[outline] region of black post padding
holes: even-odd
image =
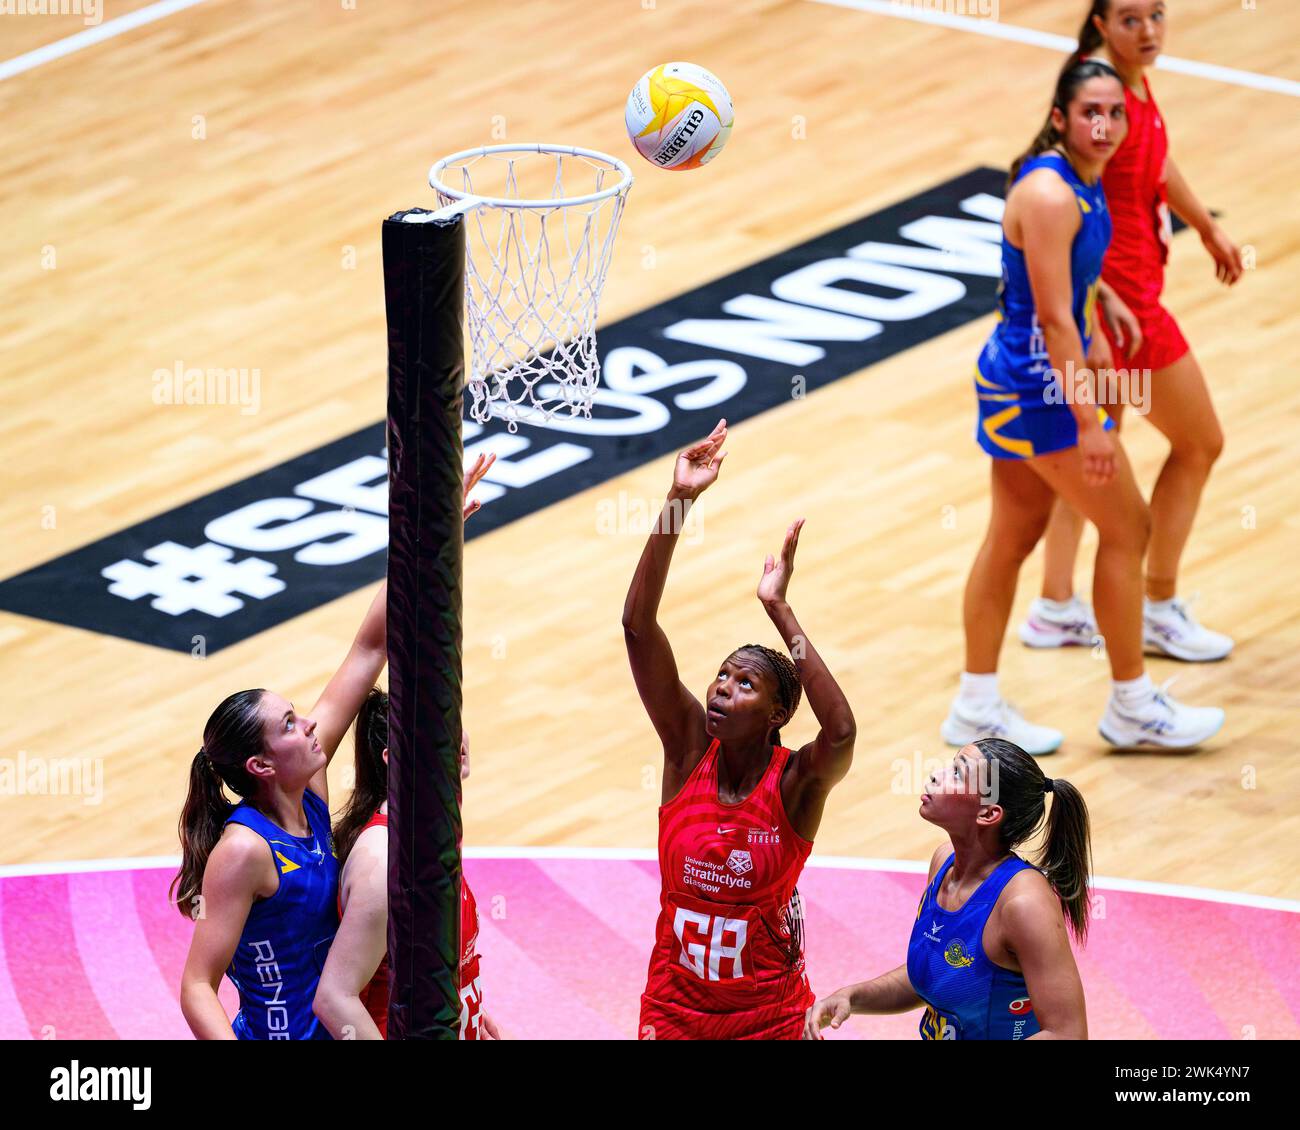
[[[462,484],[463,310],[465,243],[463,220],[405,223],[401,212],[383,222],[382,239],[388,333],[389,555],[388,559],[389,763],[388,949],[390,965],[389,1039],[457,1039],[460,1013],[459,979],[462,822],[460,813]]]

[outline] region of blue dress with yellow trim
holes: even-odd
[[[958,910],[950,912],[938,905],[937,894],[956,856],[950,855],[924,892],[910,938],[906,966],[911,986],[927,1005],[919,1026],[921,1037],[928,1040],[1022,1040],[1040,1031],[1023,975],[991,962],[983,948],[984,927],[1000,895],[1012,878],[1033,866],[1014,854],[1002,861]]]
[[[977,442],[994,458],[1023,459],[1077,446],[1076,421],[1053,375],[1044,336],[1036,315],[1023,251],[1010,243],[1004,230],[1002,238],[1002,277],[999,295],[999,321],[979,357],[975,377],[978,405]],[[1050,152],[1025,160],[1015,182],[1038,168],[1051,168],[1074,190],[1082,220],[1071,247],[1072,311],[1086,352],[1090,344],[1102,261],[1111,236],[1111,221],[1100,179],[1091,187],[1082,181],[1063,154]],[[1100,408],[1098,417],[1108,430],[1114,425]]]
[[[276,894],[253,902],[227,973],[239,992],[240,1010],[231,1026],[237,1038],[256,1040],[330,1040],[330,1034],[314,1015],[312,1005],[326,957],[339,925],[337,905],[339,865],[334,852],[328,805],[309,788],[303,794],[303,807],[311,831],[304,837],[293,836],[279,827],[246,800],[233,808],[225,822],[242,824],[261,835],[269,845],[280,878]]]

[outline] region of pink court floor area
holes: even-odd
[[[192,927],[167,901],[175,860],[145,859],[0,868],[0,1038],[187,1039],[189,1035],[176,996]],[[465,871],[480,906],[483,1001],[508,1038],[633,1039],[659,898],[658,865],[650,854],[568,849],[485,849],[467,852]],[[1099,879],[1091,940],[1078,954],[1092,1038],[1224,1039],[1300,1037],[1300,980],[1293,975],[1300,952],[1300,904],[1219,892]],[[882,860],[813,859],[800,882],[806,909],[807,968],[818,995],[901,965],[925,876],[924,865]],[[835,1038],[916,1038],[917,1015],[854,1019]],[[221,997],[233,1017],[236,996],[225,981]]]

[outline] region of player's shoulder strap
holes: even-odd
[[[696,764],[685,778],[681,791],[685,791],[686,787],[694,783],[711,772],[720,746],[720,739],[712,738]]]

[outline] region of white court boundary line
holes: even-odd
[[[1013,24],[1005,24],[998,21],[954,14],[890,0],[811,0],[813,2],[926,24],[1002,40],[1042,47],[1067,53],[1073,51],[1078,43],[1075,39]],[[1216,81],[1300,98],[1300,82],[1174,56],[1161,55],[1155,64],[1157,69],[1199,77]]]
[[[1300,914],[1300,901],[1186,885],[1096,876],[1093,882],[1094,889],[1171,897]],[[469,859],[590,860],[615,861],[655,861],[658,857],[654,850],[598,847],[539,846],[489,846],[464,849],[464,856]],[[66,874],[178,868],[180,856],[151,856],[58,862],[43,862],[0,866],[0,879]],[[806,866],[824,869],[928,874],[928,862],[866,857],[822,856],[813,854]]]
[[[204,0],[159,0],[154,3],[127,14],[87,28],[82,31],[45,45],[0,64],[0,82],[48,62],[65,56],[204,2]],[[7,19],[18,19],[18,15],[9,15]],[[41,16],[33,15],[26,18],[37,19]]]
[[[1073,39],[1035,29],[918,7],[892,0],[811,0],[823,4],[948,28],[978,35],[1068,52],[1076,47]],[[200,0],[158,0],[158,2],[38,48],[0,64],[0,81],[204,2]],[[1155,65],[1159,69],[1300,98],[1300,82],[1174,56],[1161,55]]]

